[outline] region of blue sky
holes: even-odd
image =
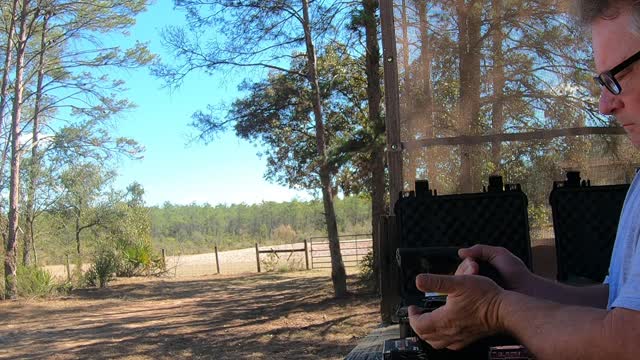
[[[146,147],[143,160],[134,161],[126,160],[121,161],[117,170],[120,175],[114,186],[122,189],[134,181],[141,183],[145,190],[145,199],[148,205],[160,205],[167,201],[178,204],[199,203],[219,204],[246,203],[258,203],[262,201],[286,201],[296,198],[303,200],[311,198],[308,192],[296,191],[266,182],[263,178],[266,161],[256,155],[259,149],[249,142],[236,138],[232,131],[223,134],[215,141],[207,145],[200,142],[187,143],[196,131],[189,125],[193,111],[205,108],[209,104],[229,103],[239,95],[236,88],[242,77],[223,75],[210,76],[198,73],[190,75],[179,89],[171,91],[162,87],[162,81],[151,76],[147,68],[114,75],[126,80],[129,90],[125,96],[139,107],[123,115],[118,123],[116,134],[133,138]],[[162,47],[159,34],[163,26],[180,24],[184,18],[183,14],[173,9],[173,0],[158,0],[149,7],[148,11],[138,16],[137,23],[126,42],[140,41],[149,42],[151,51],[167,59]],[[120,41],[115,36],[105,41]]]

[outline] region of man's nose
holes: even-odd
[[[599,103],[599,110],[601,114],[606,115],[612,115],[616,112],[620,110],[624,105],[624,104],[620,98],[620,96],[613,95],[608,89],[602,88]]]

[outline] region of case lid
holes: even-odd
[[[576,283],[591,282],[602,282],[607,274],[618,225],[620,214],[630,184],[595,186],[591,186],[589,181],[571,181],[567,173],[568,180],[560,183],[555,183],[549,198],[552,211],[558,273],[557,277],[559,281]]]

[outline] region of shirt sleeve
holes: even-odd
[[[611,309],[617,307],[640,311],[640,254],[636,248],[632,257],[629,258],[631,270],[627,275],[620,289],[619,296],[615,299],[611,305]]]

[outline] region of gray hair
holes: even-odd
[[[640,35],[640,0],[575,0],[575,11],[579,21],[584,25],[589,25],[599,18],[606,19],[613,19],[620,15],[621,12],[630,8],[632,17],[631,24],[631,31],[639,35]]]

